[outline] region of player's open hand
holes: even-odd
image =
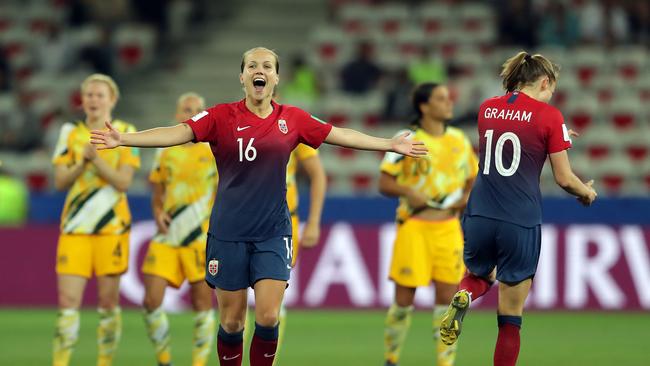
[[[299,245],[306,248],[311,248],[315,247],[318,243],[320,235],[320,227],[318,223],[313,223],[307,222],[304,228],[300,241]]]
[[[428,150],[422,141],[415,141],[408,138],[411,132],[407,132],[403,134],[395,137],[391,141],[392,151],[408,156],[413,157],[420,157],[426,155]]]
[[[570,138],[577,137],[581,136],[580,135],[579,133],[571,129],[570,129],[567,131]]]
[[[161,211],[157,216],[156,214],[156,223],[158,228],[161,233],[166,234],[167,234],[168,230],[169,230],[169,226],[172,220],[171,216],[166,212],[165,211]]]
[[[585,183],[585,184],[589,190],[589,194],[585,196],[578,197],[577,200],[582,204],[585,206],[590,206],[596,198],[597,194],[595,190],[592,186],[594,182],[593,180],[588,181],[590,182]]]
[[[114,129],[111,123],[107,121],[105,124],[108,130],[95,130],[91,131],[91,138],[90,142],[95,145],[97,145],[97,150],[110,149],[121,146],[121,135],[118,131]]]

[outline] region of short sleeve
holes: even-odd
[[[217,105],[201,112],[192,117],[183,123],[188,124],[194,133],[194,142],[211,142],[216,143],[217,139],[217,124],[219,113],[221,112],[221,108]]]
[[[70,147],[70,136],[75,127],[75,125],[71,123],[66,123],[61,126],[60,133],[55,147],[52,159],[52,165],[71,165],[74,161],[74,157],[72,149]]]
[[[404,155],[393,152],[386,152],[382,161],[380,165],[380,171],[388,174],[394,176],[400,175],[405,157]],[[401,130],[394,136],[400,136],[407,132],[412,132],[408,137],[410,140],[414,135],[411,130]]]
[[[165,178],[165,172],[163,171],[161,163],[164,149],[160,148],[156,150],[156,152],[153,161],[152,167],[149,176],[149,181],[152,183],[160,183],[164,182]]]
[[[297,114],[297,123],[299,134],[299,142],[310,146],[315,149],[319,147],[329,134],[333,126],[315,117],[304,111],[300,110]]]
[[[141,161],[140,160],[140,149],[135,147],[117,147],[120,151],[120,165],[128,165],[133,167],[136,169],[140,168]],[[126,133],[136,132],[136,128],[132,125],[128,124],[125,129]]]
[[[547,126],[546,137],[546,144],[547,154],[550,154],[562,151],[571,148],[572,144],[567,128],[564,122],[564,119],[560,111],[553,107],[548,107],[542,116],[544,124]]]
[[[299,144],[294,151],[295,151],[296,156],[300,161],[305,160],[314,156],[318,155],[318,150],[315,149],[307,145],[303,144]]]

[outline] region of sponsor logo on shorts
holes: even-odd
[[[280,119],[279,121],[278,119],[278,125],[279,129],[283,134],[287,134],[288,132],[288,127],[286,122],[284,119]]]
[[[400,269],[400,274],[405,276],[409,276],[412,275],[412,269],[409,267],[404,267]]]
[[[213,259],[209,261],[208,266],[208,272],[213,276],[214,276],[218,273],[219,261],[215,259]]]

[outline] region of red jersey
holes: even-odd
[[[548,104],[536,100],[520,92],[512,92],[502,96],[489,99],[480,106],[478,118],[478,130],[480,139],[479,150],[480,159],[478,176],[469,199],[466,214],[494,218],[527,227],[537,226],[541,223],[542,209],[541,205],[540,176],[547,155],[565,150],[571,147],[571,141],[563,117],[558,109]]]
[[[286,200],[286,168],[291,153],[300,142],[317,149],[331,131],[332,126],[315,118],[301,109],[287,105],[282,105],[272,102],[273,111],[267,118],[261,118],[249,111],[243,100],[238,102],[216,105],[198,114],[185,122],[192,128],[196,141],[209,142],[218,168],[219,179],[215,203],[212,211],[209,233],[219,240],[228,241],[262,241],[274,237],[291,235],[291,222]]]

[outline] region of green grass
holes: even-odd
[[[537,313],[526,314],[522,331],[522,347],[518,365],[533,366],[563,366],[586,365],[594,366],[631,365],[650,365],[650,315],[641,313]],[[383,365],[383,322],[385,313],[378,311],[289,311],[286,342],[280,356],[280,366],[312,366]],[[51,341],[54,329],[56,310],[24,310],[2,309],[0,313],[0,340],[2,365],[38,366],[51,364]],[[492,364],[492,353],[496,338],[496,316],[489,312],[475,312],[469,314],[464,324],[463,333],[460,339],[457,366],[484,366]],[[135,310],[124,311],[123,336],[114,366],[155,365],[152,348],[146,336],[140,311]],[[417,312],[399,366],[435,365],[430,327],[431,317],[429,312]],[[177,366],[190,365],[192,326],[192,313],[170,315],[174,361]],[[94,365],[96,355],[95,332],[98,317],[95,311],[87,310],[82,313],[81,333],[71,365]],[[218,365],[213,348],[209,365]]]

